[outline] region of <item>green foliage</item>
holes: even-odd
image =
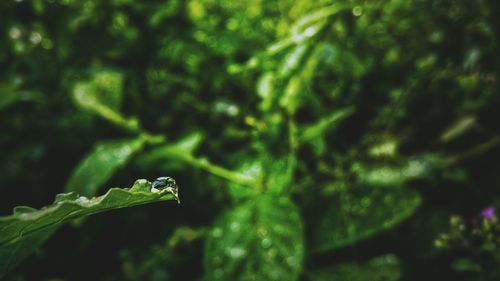
[[[206,280],[297,280],[301,271],[304,256],[303,231],[301,219],[296,205],[287,197],[263,194],[250,199],[233,209],[229,210],[218,219],[207,238],[205,249],[204,263]]]
[[[146,141],[142,138],[130,139],[104,142],[99,144],[84,158],[80,162],[73,172],[65,187],[65,192],[75,192],[84,196],[93,196],[103,184],[107,182],[112,175],[121,167],[127,163],[133,155],[140,151]]]
[[[51,243],[41,246],[57,227],[49,227],[3,249],[2,253],[38,253],[5,276],[6,280],[203,280],[417,280],[500,280],[497,221],[481,219],[481,209],[499,206],[498,169],[500,138],[498,80],[500,71],[498,1],[383,0],[295,0],[264,1],[166,0],[135,1],[129,0],[38,0],[30,1],[0,1],[0,108],[0,211],[7,213],[16,204],[42,206],[61,191],[73,191],[87,197],[96,194],[102,186],[120,186],[134,178],[154,178],[171,173],[186,188],[182,210],[165,206],[118,212],[112,219],[97,217],[78,228],[61,228],[57,234],[73,242],[72,258]],[[464,222],[447,233],[445,220],[459,216]],[[107,267],[103,270],[102,261],[90,258],[97,248]],[[17,254],[9,259],[9,268],[25,257]],[[16,208],[16,212],[30,214],[31,209]],[[363,262],[381,254],[379,259]],[[460,257],[448,258],[459,251]]]
[[[108,71],[103,71],[101,72],[94,73],[90,81],[80,82],[75,84],[72,94],[75,104],[83,109],[93,113],[118,125],[133,131],[138,131],[138,127],[137,120],[133,119],[127,119],[121,115],[120,111],[122,100],[122,90],[123,78],[122,74]]]
[[[0,277],[39,247],[59,226],[68,221],[115,209],[168,200],[177,199],[177,194],[165,189],[155,192],[151,192],[151,183],[145,180],[137,180],[135,184],[129,189],[111,188],[102,196],[90,198],[72,192],[57,195],[53,204],[42,208],[38,210],[33,208],[23,206],[15,207],[12,216],[0,217],[0,259],[2,262],[0,269]]]
[[[414,213],[421,202],[421,198],[415,191],[404,189],[390,189],[358,187],[347,193],[342,192],[330,200],[324,202],[324,208],[315,223],[313,229],[313,249],[319,251],[329,250],[348,245],[351,245],[359,240],[368,238],[381,231],[390,229],[410,216]]]
[[[330,269],[326,269],[316,272],[312,272],[310,280],[313,281],[325,281],[338,280],[361,281],[398,281],[401,277],[400,261],[393,255],[385,255],[374,258],[367,262],[362,264],[342,264]]]

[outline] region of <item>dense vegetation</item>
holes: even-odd
[[[202,280],[238,281],[351,280],[355,281],[400,280],[500,280],[500,225],[495,207],[500,207],[499,175],[500,165],[500,95],[498,87],[500,64],[500,1],[386,0],[247,1],[199,0],[136,1],[130,0],[8,0],[0,2],[0,277],[9,280]],[[157,189],[150,183],[160,176],[173,176],[179,187],[180,205],[175,203],[175,184]]]

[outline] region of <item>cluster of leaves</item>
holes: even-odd
[[[428,0],[314,1],[251,1],[177,0],[161,1],[36,0],[0,3],[0,92],[1,160],[2,213],[19,202],[44,205],[55,192],[74,192],[41,211],[21,207],[0,222],[11,223],[18,229],[5,236],[1,225],[0,258],[3,272],[39,247],[56,229],[44,215],[61,222],[98,212],[104,198],[89,199],[107,184],[121,185],[133,179],[173,175],[181,187],[183,208],[152,206],[114,217],[99,217],[62,228],[40,253],[7,276],[13,280],[46,278],[120,280],[421,280],[427,278],[481,280],[499,273],[491,259],[479,259],[472,274],[454,268],[453,249],[437,250],[433,241],[446,230],[450,214],[476,212],[486,205],[499,204],[497,182],[499,133],[498,56],[499,23],[493,12],[500,7],[495,1],[432,1]],[[160,194],[133,194],[134,188],[128,191],[112,189],[103,198],[117,192],[127,197],[102,206],[109,209],[166,199]],[[89,260],[84,273],[79,262],[70,263],[61,240],[82,244],[72,255],[86,259],[96,251],[109,260],[101,273],[97,261]],[[34,224],[48,224],[35,236],[23,235],[22,215],[29,216]],[[100,202],[90,211],[78,198]],[[65,264],[64,269],[52,270],[59,257]],[[72,212],[58,214],[62,204]],[[33,275],[39,263],[45,270]],[[113,223],[113,230],[102,230]]]
[[[470,218],[466,220],[460,216],[456,215],[450,218],[450,231],[441,234],[436,240],[435,244],[438,248],[445,249],[459,249],[469,254],[468,255],[458,256],[451,265],[456,270],[462,272],[467,272],[470,274],[481,274],[488,280],[495,280],[500,276],[498,272],[490,269],[496,267],[500,261],[499,249],[500,247],[500,225],[494,209],[491,207],[484,210],[481,216]]]

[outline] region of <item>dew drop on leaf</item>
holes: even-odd
[[[156,193],[161,191],[162,190],[166,190],[173,194],[175,197],[178,203],[180,203],[179,197],[178,194],[178,186],[176,182],[173,178],[169,177],[158,177],[152,184],[151,188],[151,192],[152,192]]]
[[[241,228],[240,223],[236,222],[232,222],[230,226],[231,231],[236,232],[238,232]]]
[[[222,237],[223,233],[222,229],[217,227],[218,228],[214,228],[212,232],[212,236],[215,238],[219,238]]]
[[[246,250],[240,247],[230,247],[232,248],[228,248],[227,251],[228,255],[232,258],[240,258],[246,255]]]
[[[271,248],[272,243],[271,239],[267,238],[263,238],[265,239],[262,239],[261,244],[261,246],[265,249],[269,248],[270,246]]]

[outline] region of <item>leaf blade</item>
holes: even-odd
[[[145,143],[144,138],[129,139],[104,142],[99,144],[76,166],[65,187],[65,192],[74,192],[86,196],[93,196],[101,185],[105,183],[118,169],[126,164],[134,154],[141,150]]]
[[[303,229],[298,209],[288,196],[260,195],[227,212],[219,219],[207,240],[204,261],[206,279],[212,280],[297,280],[301,271],[304,254],[303,235]]]
[[[39,247],[60,225],[73,219],[81,218],[109,210],[134,206],[143,204],[177,199],[177,195],[167,189],[161,190],[158,192],[151,192],[151,183],[145,180],[138,180],[131,189],[111,188],[103,195],[99,197],[91,198],[80,196],[74,193],[59,194],[53,204],[40,209],[35,209],[24,207],[15,209],[14,213],[10,216],[0,217],[0,260],[8,262],[0,264],[0,277]]]
[[[320,252],[334,249],[349,245],[377,234],[393,227],[411,216],[421,204],[421,197],[417,192],[406,188],[395,189],[373,188],[362,187],[348,192],[344,192],[335,197],[336,201],[329,204],[325,207],[322,203],[321,211],[316,214],[321,214],[313,225],[312,232],[313,241],[312,246],[313,251]]]

